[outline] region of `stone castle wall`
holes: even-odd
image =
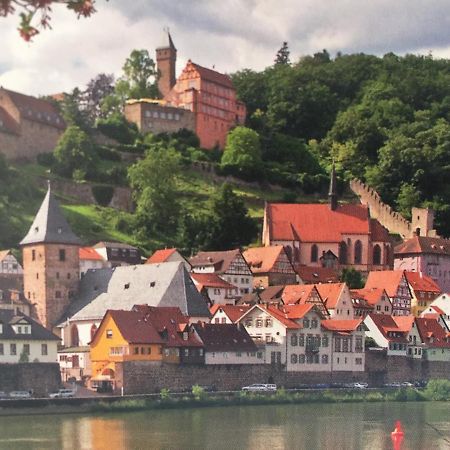
[[[48,393],[56,391],[61,385],[60,369],[58,363],[20,363],[16,364],[0,364],[0,390],[6,392],[17,390],[33,390],[34,396],[39,397],[48,395]]]
[[[369,351],[366,355],[366,364],[364,372],[341,371],[337,372],[286,372],[283,367],[266,364],[256,365],[235,365],[183,366],[158,362],[132,361],[121,363],[116,363],[116,382],[118,391],[123,386],[125,394],[153,393],[160,392],[162,388],[167,388],[173,392],[180,392],[189,390],[195,384],[206,386],[213,386],[219,390],[240,390],[243,386],[255,383],[273,383],[288,388],[293,388],[305,385],[357,382],[368,382],[374,386],[381,386],[385,383],[407,381],[417,381],[435,378],[447,378],[450,371],[450,362],[431,362],[402,357],[387,357],[385,351]]]
[[[377,219],[384,227],[388,229],[390,233],[401,235],[403,237],[412,237],[412,227],[410,222],[406,220],[403,216],[396,212],[388,205],[383,202],[377,192],[359,180],[354,179],[350,181],[350,188],[360,199],[361,203],[366,205],[369,207],[371,217]]]

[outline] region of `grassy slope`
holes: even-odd
[[[141,244],[134,237],[117,230],[115,226],[118,214],[115,210],[94,205],[78,204],[75,199],[58,197],[64,212],[74,230],[86,244],[92,244],[100,240],[109,240],[125,242],[136,245]],[[178,184],[182,194],[180,198],[181,202],[191,211],[200,211],[205,209],[207,201],[222,181],[214,179],[208,175],[191,170],[187,170]],[[236,187],[235,192],[243,198],[248,208],[251,216],[259,219],[263,218],[264,201],[280,201],[287,190],[265,190],[254,187]],[[45,190],[35,187],[33,196],[17,204],[11,213],[17,226],[19,235],[23,236],[27,231],[38,208],[45,194]],[[16,166],[21,178],[34,185],[38,177],[45,177],[54,178],[54,176],[47,173],[45,168],[36,164],[28,164]],[[149,238],[151,248],[163,247],[166,243],[156,236]],[[299,197],[297,201],[319,201],[318,197]],[[10,242],[11,247],[17,246],[17,242]]]

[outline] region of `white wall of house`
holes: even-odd
[[[424,354],[423,352],[425,345],[422,344],[421,338],[417,328],[415,322],[413,322],[410,332],[408,334],[408,339],[407,356],[416,359],[422,359]]]
[[[80,273],[80,278],[90,269],[98,269],[111,266],[110,265],[110,264],[105,261],[97,260],[92,260],[80,259],[80,263],[79,267]]]
[[[350,291],[347,285],[345,285],[342,290],[338,300],[334,308],[328,308],[330,314],[330,318],[335,319],[349,320],[354,318],[354,312],[353,303],[351,299]]]
[[[233,274],[225,273],[219,275],[222,279],[234,285],[238,290],[237,296],[241,296],[247,293],[251,293],[253,289],[253,276],[249,274]]]
[[[356,331],[347,336],[344,336],[333,334],[332,355],[332,364],[331,371],[364,371],[365,361],[364,342],[365,336],[363,331]]]
[[[450,348],[446,348],[432,347],[431,348],[427,348],[425,351],[425,358],[430,361],[441,361],[450,362]]]
[[[61,351],[63,352],[58,352],[58,360],[63,381],[67,381],[69,377],[74,377],[79,380],[82,376],[91,375],[91,366],[90,351],[70,352]]]
[[[3,259],[0,263],[0,273],[7,274],[23,274],[23,269],[16,258],[11,254],[10,254],[3,258]]]
[[[229,324],[233,323],[224,311],[220,309],[218,309],[214,315],[211,318],[210,322],[213,323],[222,323]]]
[[[205,351],[205,365],[224,364],[264,364],[264,355],[262,350],[258,350],[257,352],[243,352],[235,351],[217,352]]]
[[[387,356],[407,356],[407,351],[406,344],[400,348],[399,347],[400,344],[393,343],[388,340],[381,332],[369,316],[367,316],[364,321],[364,322],[368,329],[365,333],[366,337],[370,337],[373,338],[379,347],[387,349]]]
[[[237,288],[235,289],[218,288],[218,287],[212,288],[214,287],[207,287],[208,298],[209,297],[213,304],[235,304],[235,297],[240,296]]]
[[[64,347],[81,346],[88,346],[91,340],[91,332],[93,324],[97,329],[102,321],[100,320],[93,320],[89,321],[81,321],[67,322],[62,326],[62,330],[61,334],[62,344]],[[72,329],[73,325],[76,325],[78,332],[78,343],[72,342]]]
[[[18,363],[21,355],[24,349],[24,345],[28,345],[30,350],[27,361],[32,362],[36,360],[40,362],[55,363],[58,361],[57,356],[57,347],[58,341],[54,340],[49,341],[45,340],[10,340],[2,339],[0,342],[0,363]],[[46,350],[42,346],[46,346]],[[14,350],[14,345],[15,347],[15,353]]]

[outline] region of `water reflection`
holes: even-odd
[[[176,449],[242,449],[257,450],[261,449],[382,450],[392,449],[390,434],[397,419],[401,420],[405,431],[403,450],[441,450],[450,448],[444,438],[450,439],[450,403],[375,403],[374,404],[294,405],[192,409],[88,416],[70,415],[7,417],[0,418],[0,449],[91,450],[153,449],[157,450]]]

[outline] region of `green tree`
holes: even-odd
[[[89,135],[80,128],[74,125],[70,125],[65,131],[59,140],[54,151],[55,163],[54,169],[58,174],[69,177],[73,177],[76,173],[78,179],[81,174],[88,176],[94,172],[97,164],[97,156],[94,145]]]
[[[364,283],[361,272],[358,271],[353,268],[344,268],[342,271],[340,278],[340,281],[346,283],[350,289],[358,289],[363,288],[365,283]]]
[[[254,178],[261,173],[262,167],[260,139],[258,133],[246,127],[239,126],[228,133],[226,145],[221,160],[221,168],[227,173],[231,173],[243,177],[250,178]]]
[[[289,57],[290,53],[287,41],[283,42],[282,46],[278,51],[275,58],[274,63],[276,65],[282,64],[286,65],[290,64],[290,60]]]
[[[137,223],[145,230],[151,232],[172,232],[176,227],[179,215],[179,194],[177,188],[177,179],[181,172],[181,158],[178,152],[172,148],[167,148],[162,144],[157,143],[151,146],[145,153],[145,158],[132,165],[128,170],[128,176],[137,205]]]
[[[255,221],[248,215],[248,211],[242,199],[234,193],[231,185],[224,183],[217,193],[212,197],[209,211],[207,214],[207,219],[204,223],[208,229],[204,231],[205,237],[205,241],[202,247],[206,250],[223,250],[235,248],[249,244],[256,237],[257,229]]]
[[[83,105],[84,101],[82,92],[79,88],[75,88],[70,94],[64,94],[64,97],[60,105],[62,115],[65,121],[68,126],[75,126],[86,131],[94,124],[89,120],[89,116]]]
[[[147,50],[138,50],[134,49],[126,60],[124,66],[123,66],[124,80],[128,85],[128,98],[144,98],[148,97],[153,98],[158,98],[157,77],[157,70],[154,62]]]

